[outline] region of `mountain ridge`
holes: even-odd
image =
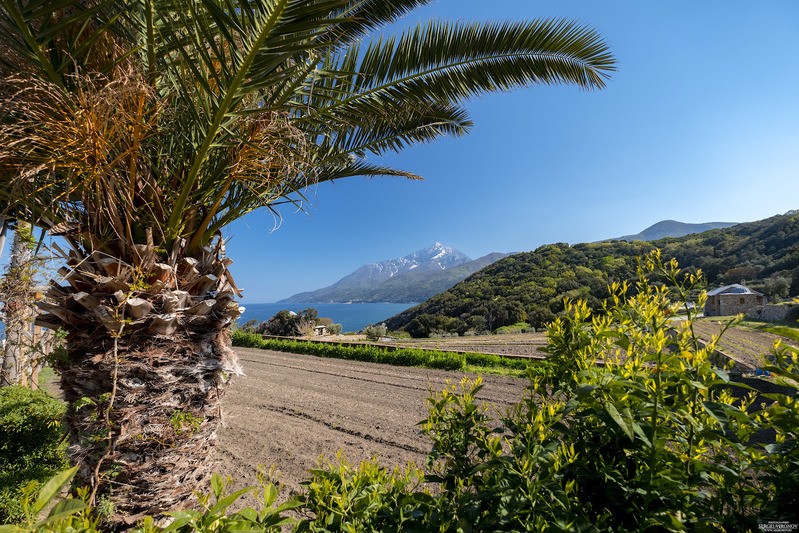
[[[790,212],[766,219],[679,237],[670,237],[650,242],[606,241],[571,245],[563,243],[544,245],[533,251],[515,254],[494,263],[423,303],[385,320],[391,330],[405,329],[415,336],[488,331],[520,322],[539,328],[554,319],[563,309],[564,298],[585,300],[596,309],[609,297],[608,286],[614,282],[630,282],[636,280],[636,261],[645,253],[658,248],[666,259],[675,258],[683,269],[689,271],[702,269],[710,287],[746,279],[749,287],[777,298],[799,295],[799,214]]]
[[[716,229],[721,229],[734,226],[738,224],[737,222],[716,222],[694,223],[685,223],[670,219],[666,219],[656,223],[636,234],[609,239],[611,241],[651,241],[669,237],[675,238]]]
[[[301,292],[281,300],[277,303],[345,303],[349,302],[368,303],[418,303],[446,290],[497,260],[514,254],[494,252],[473,260],[455,249],[437,242],[430,246],[405,256],[364,265],[330,285],[316,290]],[[685,223],[673,220],[662,220],[636,234],[601,241],[650,241],[667,237],[678,237],[711,229],[730,227],[737,223],[727,222]]]
[[[508,254],[497,253],[490,254],[474,260],[457,250],[437,242],[431,246],[402,257],[364,265],[329,286],[312,291],[301,292],[279,301],[278,303],[336,303],[359,302],[413,303],[422,301],[448,288],[488,264]]]

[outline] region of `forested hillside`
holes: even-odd
[[[599,306],[608,295],[608,285],[615,281],[633,280],[637,259],[652,248],[660,248],[665,258],[675,257],[683,268],[703,269],[710,287],[745,280],[748,286],[774,299],[799,294],[799,211],[763,220],[676,238],[668,238],[650,242],[627,242],[621,241],[577,244],[572,246],[562,243],[543,246],[534,251],[512,255],[491,265],[444,292],[388,320],[385,324],[391,329],[406,329],[418,337],[433,333],[463,333],[470,330],[479,332],[525,321],[535,327],[541,327],[563,310],[563,298],[586,298],[592,306]]]

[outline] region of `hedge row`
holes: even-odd
[[[233,334],[233,346],[256,348],[334,358],[388,364],[398,366],[409,366],[449,370],[463,370],[468,365],[489,369],[494,368],[505,368],[517,370],[524,370],[536,365],[541,366],[539,362],[520,359],[511,359],[495,355],[474,353],[461,353],[405,348],[390,350],[366,344],[359,346],[347,346],[331,343],[269,339],[264,339],[260,335],[236,330]]]

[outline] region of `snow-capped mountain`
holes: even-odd
[[[428,274],[435,276],[439,273],[470,263],[472,259],[456,249],[436,243],[429,247],[402,257],[364,265],[330,286],[313,291],[297,294],[281,301],[288,302],[302,302],[313,303],[363,301],[393,301],[380,299],[379,285],[391,280],[391,286],[396,288],[399,279],[409,273],[413,272],[411,283],[417,283]],[[422,301],[407,298],[403,297],[407,301]]]

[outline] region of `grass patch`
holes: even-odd
[[[792,338],[791,335],[799,335],[799,327],[795,320],[777,321],[773,322],[749,318],[745,318],[733,326],[736,328],[755,331],[763,331],[777,334]],[[697,320],[697,322],[708,322],[725,323],[737,318],[733,315],[728,316],[721,316],[703,317]],[[790,332],[792,330],[794,333],[785,334],[784,332]]]
[[[58,387],[56,383],[57,380],[57,376],[53,368],[49,366],[44,366],[39,373],[38,380],[38,384],[40,389],[45,390],[49,392],[56,390]]]
[[[546,365],[538,361],[506,358],[494,355],[474,353],[461,353],[413,348],[403,348],[392,350],[370,345],[354,346],[346,346],[334,343],[265,339],[259,335],[238,330],[233,332],[232,338],[234,346],[255,348],[341,359],[388,364],[396,366],[407,366],[451,370],[457,370],[508,375],[523,375],[531,368],[544,372]]]
[[[764,327],[762,330],[770,333],[788,338],[795,341],[799,341],[799,328],[795,327],[785,326],[781,325],[779,326],[774,326]]]

